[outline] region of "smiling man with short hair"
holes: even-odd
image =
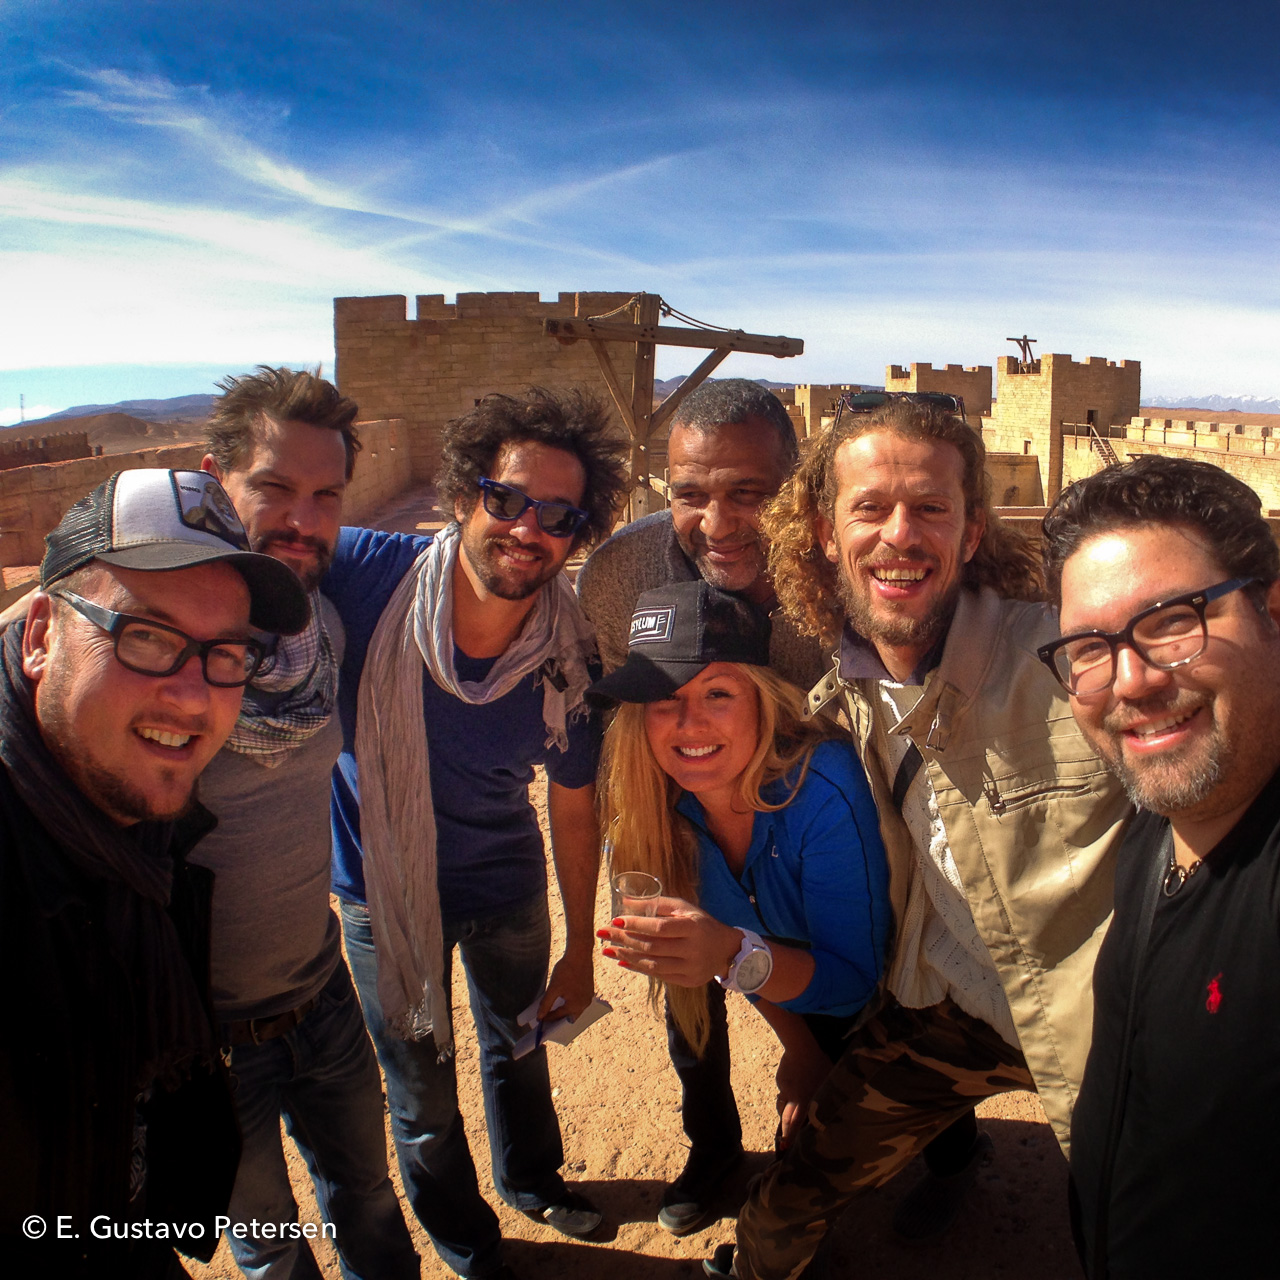
[[[1048,584],[1061,601],[1061,637],[1042,646],[1039,654],[1067,691],[1080,728],[1140,809],[1119,850],[1115,917],[1096,964],[1093,1044],[1072,1128],[1073,1205],[1089,1276],[1262,1276],[1275,1272],[1276,1098],[1280,1090],[1280,1057],[1273,1029],[1280,988],[1280,554],[1253,490],[1217,467],[1190,460],[1144,456],[1068,487],[1044,520]]]
[[[766,567],[766,550],[759,531],[760,512],[796,464],[798,447],[793,426],[781,401],[765,387],[744,378],[709,381],[692,392],[679,406],[667,437],[671,509],[640,518],[617,532],[591,554],[579,575],[578,590],[585,611],[596,628],[605,669],[611,671],[626,661],[629,622],[640,592],[679,581],[703,580],[770,609],[777,600]],[[824,671],[827,659],[819,643],[797,631],[780,613],[774,620],[771,665],[781,676],[806,689]]]
[[[307,620],[306,598],[288,569],[252,552],[224,491],[201,471],[134,470],[121,472],[73,506],[47,540],[40,590],[3,637],[0,702],[0,952],[10,983],[7,1036],[0,1038],[0,1226],[7,1260],[22,1275],[159,1278],[178,1274],[173,1224],[183,1225],[182,1250],[207,1259],[216,1245],[212,1219],[226,1209],[240,1148],[207,1001],[209,873],[187,862],[191,847],[213,826],[209,812],[192,802],[193,786],[236,723],[244,685],[255,673],[264,652],[252,628],[292,633]],[[38,1214],[48,1237],[19,1225]],[[108,1223],[106,1240],[90,1226],[95,1214]],[[143,1221],[168,1224],[165,1237],[147,1231]]]

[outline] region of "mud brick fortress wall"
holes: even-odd
[[[1038,506],[1053,499],[1066,484],[1099,471],[1109,463],[1104,445],[1122,462],[1144,453],[1195,458],[1218,465],[1253,487],[1268,514],[1280,516],[1280,424],[1232,421],[1228,412],[1221,421],[1140,416],[1140,361],[1110,361],[1098,356],[1078,363],[1069,355],[1053,353],[1024,366],[1014,357],[1001,357],[996,367],[997,388],[995,402],[990,401],[990,369],[912,365],[907,376],[900,365],[886,369],[886,390],[944,391],[964,396],[970,421],[981,424],[996,506]],[[971,407],[982,400],[984,373],[989,413],[976,418]]]
[[[633,293],[560,293],[556,301],[542,301],[538,293],[509,293],[459,293],[454,303],[446,303],[442,295],[417,296],[415,319],[408,319],[405,295],[334,299],[336,380],[343,394],[355,398],[364,417],[397,417],[405,423],[415,481],[430,481],[439,462],[440,431],[445,422],[472,408],[483,395],[493,392],[515,394],[532,384],[555,388],[582,386],[610,404],[609,393],[590,345],[585,341],[565,346],[542,333],[545,318],[583,318],[607,313],[627,303]],[[629,390],[634,344],[608,344],[624,390]]]
[[[206,450],[199,444],[146,449],[130,453],[78,458],[0,471],[0,568],[37,565],[44,555],[44,538],[72,504],[119,470],[143,467],[197,469]],[[362,422],[359,427],[363,445],[344,505],[344,520],[356,522],[407,487],[412,479],[405,424],[395,421]]]
[[[90,445],[86,432],[64,432],[40,438],[14,439],[6,431],[5,438],[0,444],[0,471],[43,463],[90,457],[101,451],[100,447]]]
[[[1121,462],[1142,454],[1191,458],[1216,464],[1246,483],[1258,494],[1267,516],[1280,516],[1280,437],[1265,425],[1186,419],[1154,419],[1135,416],[1120,432],[1114,432],[1110,443]],[[1063,436],[1064,484],[1095,473],[1106,465],[1088,438]]]
[[[992,402],[992,370],[990,366],[965,367],[952,364],[935,370],[931,363],[912,363],[906,371],[899,365],[889,365],[886,371],[885,389],[889,391],[943,393],[963,397],[968,418],[974,419],[990,414]]]
[[[818,432],[830,424],[834,418],[838,397],[849,391],[857,392],[870,389],[866,384],[797,384],[792,390],[789,403],[783,390],[774,391],[787,404],[799,437],[804,439]]]
[[[1051,502],[1064,485],[1063,434],[1074,435],[1077,425],[1085,437],[1090,423],[1105,437],[1113,426],[1121,426],[1137,414],[1140,404],[1140,363],[1135,360],[1112,362],[1097,356],[1078,363],[1068,354],[1045,354],[1028,367],[1011,357],[1000,357],[997,367],[997,398],[989,418],[983,424],[984,443],[994,451],[1033,453],[1039,458],[1045,498]]]

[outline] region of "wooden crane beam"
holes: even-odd
[[[746,333],[742,331],[722,331],[627,322],[580,319],[545,319],[543,323],[545,334],[566,343],[578,340],[595,338],[601,340],[689,347],[714,348],[786,358],[803,354],[804,344],[802,339]]]
[[[632,320],[628,322],[611,316],[601,319],[543,319],[544,334],[567,346],[584,339],[591,345],[617,410],[631,437],[631,518],[644,513],[645,502],[641,490],[652,489],[666,496],[666,486],[657,487],[650,476],[648,447],[651,434],[668,424],[685,398],[733,351],[785,358],[803,354],[804,344],[801,339],[733,331],[659,325],[662,301],[657,294],[640,293],[631,301]],[[711,349],[695,370],[656,410],[652,407],[656,345]],[[608,343],[632,343],[635,353],[629,397],[608,350]]]

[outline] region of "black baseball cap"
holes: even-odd
[[[250,623],[257,629],[291,635],[306,627],[310,614],[308,598],[298,578],[285,564],[267,555],[254,553],[233,504],[216,478],[203,471],[146,468],[120,471],[70,507],[56,528],[46,536],[46,553],[41,565],[41,586],[44,590],[94,560],[134,570],[164,571],[223,561],[235,567],[246,581],[251,597]]]
[[[768,667],[771,624],[766,614],[744,599],[699,580],[674,583],[641,593],[631,619],[627,660],[619,669],[591,685],[587,695],[596,700],[644,703],[667,698],[712,663],[725,662]]]

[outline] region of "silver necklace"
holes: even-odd
[[[1171,898],[1177,895],[1186,883],[1200,869],[1203,859],[1196,859],[1190,866],[1185,868],[1177,862],[1173,849],[1172,840],[1169,840],[1168,867],[1162,885],[1162,893],[1167,898]]]

